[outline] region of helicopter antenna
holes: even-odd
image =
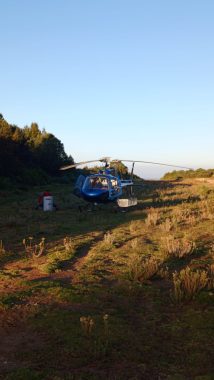
[[[133,180],[133,176],[134,172],[135,162],[133,162],[132,165],[131,176],[131,180]]]

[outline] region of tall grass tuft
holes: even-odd
[[[129,225],[129,230],[131,235],[135,235],[137,231],[141,230],[142,228],[142,222],[138,220],[134,221],[135,220],[132,220]]]
[[[132,249],[135,253],[139,253],[142,252],[143,246],[143,239],[141,238],[135,238],[131,240],[130,244]]]
[[[102,249],[106,250],[110,250],[110,249],[114,248],[114,244],[116,239],[114,234],[110,232],[107,232],[104,236],[103,240],[101,245]]]
[[[173,273],[173,284],[174,288],[172,294],[172,300],[177,303],[179,303],[183,301],[189,301],[193,299],[198,294],[200,290],[206,287],[208,283],[208,277],[206,271],[193,271],[188,267],[186,267],[186,268],[180,271],[180,273],[176,272]]]
[[[208,285],[209,290],[213,290],[214,288],[214,264],[212,264],[209,266],[208,273],[209,278]]]
[[[33,240],[35,239],[33,237],[29,237],[22,240],[25,250],[27,256],[38,257],[42,256],[44,254],[45,248],[45,238],[42,238],[40,242],[38,244],[34,244]]]
[[[191,241],[184,237],[179,239],[174,237],[173,235],[169,235],[169,236],[162,237],[162,247],[167,257],[173,256],[175,257],[182,258],[193,253],[195,251],[196,247],[196,246],[195,242]]]
[[[171,231],[173,229],[174,225],[172,220],[169,219],[171,218],[167,218],[164,222],[160,224],[160,230],[165,233],[167,233]]]
[[[68,252],[72,250],[73,248],[73,242],[71,237],[67,237],[67,235],[63,240],[63,244],[66,251]]]
[[[200,214],[202,219],[208,220],[212,220],[214,217],[214,215],[213,204],[207,200],[205,200],[200,203]]]
[[[6,251],[3,244],[2,240],[0,240],[0,255],[4,255],[6,252]]]
[[[132,281],[137,281],[142,282],[142,283],[151,278],[158,272],[159,268],[159,263],[156,259],[152,257],[146,258],[139,255],[134,255],[131,259],[128,264],[128,278]]]
[[[158,223],[160,219],[160,215],[159,211],[154,208],[151,208],[149,211],[146,219],[145,222],[148,227],[151,226],[156,226]]]
[[[189,207],[185,204],[180,205],[182,206],[177,206],[173,211],[173,216],[174,220],[177,224],[181,224],[185,222],[189,217],[191,215],[191,211]]]
[[[94,319],[90,316],[85,317],[83,316],[81,317],[80,318],[80,322],[82,330],[87,336],[90,336],[94,327],[95,323]]]

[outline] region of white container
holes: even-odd
[[[124,208],[132,207],[136,205],[137,205],[137,198],[130,198],[128,199],[118,199],[117,202],[119,207]]]
[[[43,211],[53,211],[53,196],[44,196],[43,199]]]

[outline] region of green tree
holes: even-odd
[[[41,143],[37,148],[36,153],[37,158],[40,165],[42,169],[43,169],[47,172],[52,175],[54,175],[58,174],[58,171],[60,167],[69,163],[73,163],[73,161],[72,156],[68,157],[64,150],[64,146],[60,140],[56,138],[53,134],[47,134],[47,132]]]
[[[33,184],[33,178],[42,177],[42,171],[50,175],[55,175],[59,174],[59,167],[74,162],[71,156],[68,157],[64,150],[64,147],[60,140],[56,138],[53,134],[47,133],[44,129],[41,131],[37,123],[32,123],[29,128],[28,125],[23,129],[15,125],[10,125],[3,117],[0,113],[0,176],[6,176],[16,178],[22,178],[25,180],[30,180]],[[38,176],[35,174],[37,170]]]

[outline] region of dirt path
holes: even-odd
[[[98,242],[102,241],[104,234],[105,233],[100,233],[98,236],[93,239],[93,241],[87,244],[80,248],[74,258],[65,263],[65,268],[61,271],[57,273],[53,273],[50,277],[51,280],[59,280],[65,282],[70,282],[73,284],[75,284],[79,282],[79,274],[91,250]]]
[[[5,277],[2,281],[0,278],[0,286],[3,293],[7,293],[14,292],[22,290],[25,287],[21,285],[19,280],[30,281],[53,281],[57,280],[66,283],[72,283],[74,284],[79,282],[79,274],[81,269],[84,264],[91,249],[99,242],[103,239],[104,233],[100,233],[98,236],[94,237],[94,239],[90,242],[77,249],[77,251],[74,257],[68,260],[62,261],[62,268],[60,271],[48,274],[45,274],[40,271],[38,267],[42,264],[46,262],[47,257],[43,256],[37,259],[33,259],[26,262],[22,260],[14,261],[9,263],[5,265],[3,271],[7,275],[8,273],[8,278],[5,282]]]

